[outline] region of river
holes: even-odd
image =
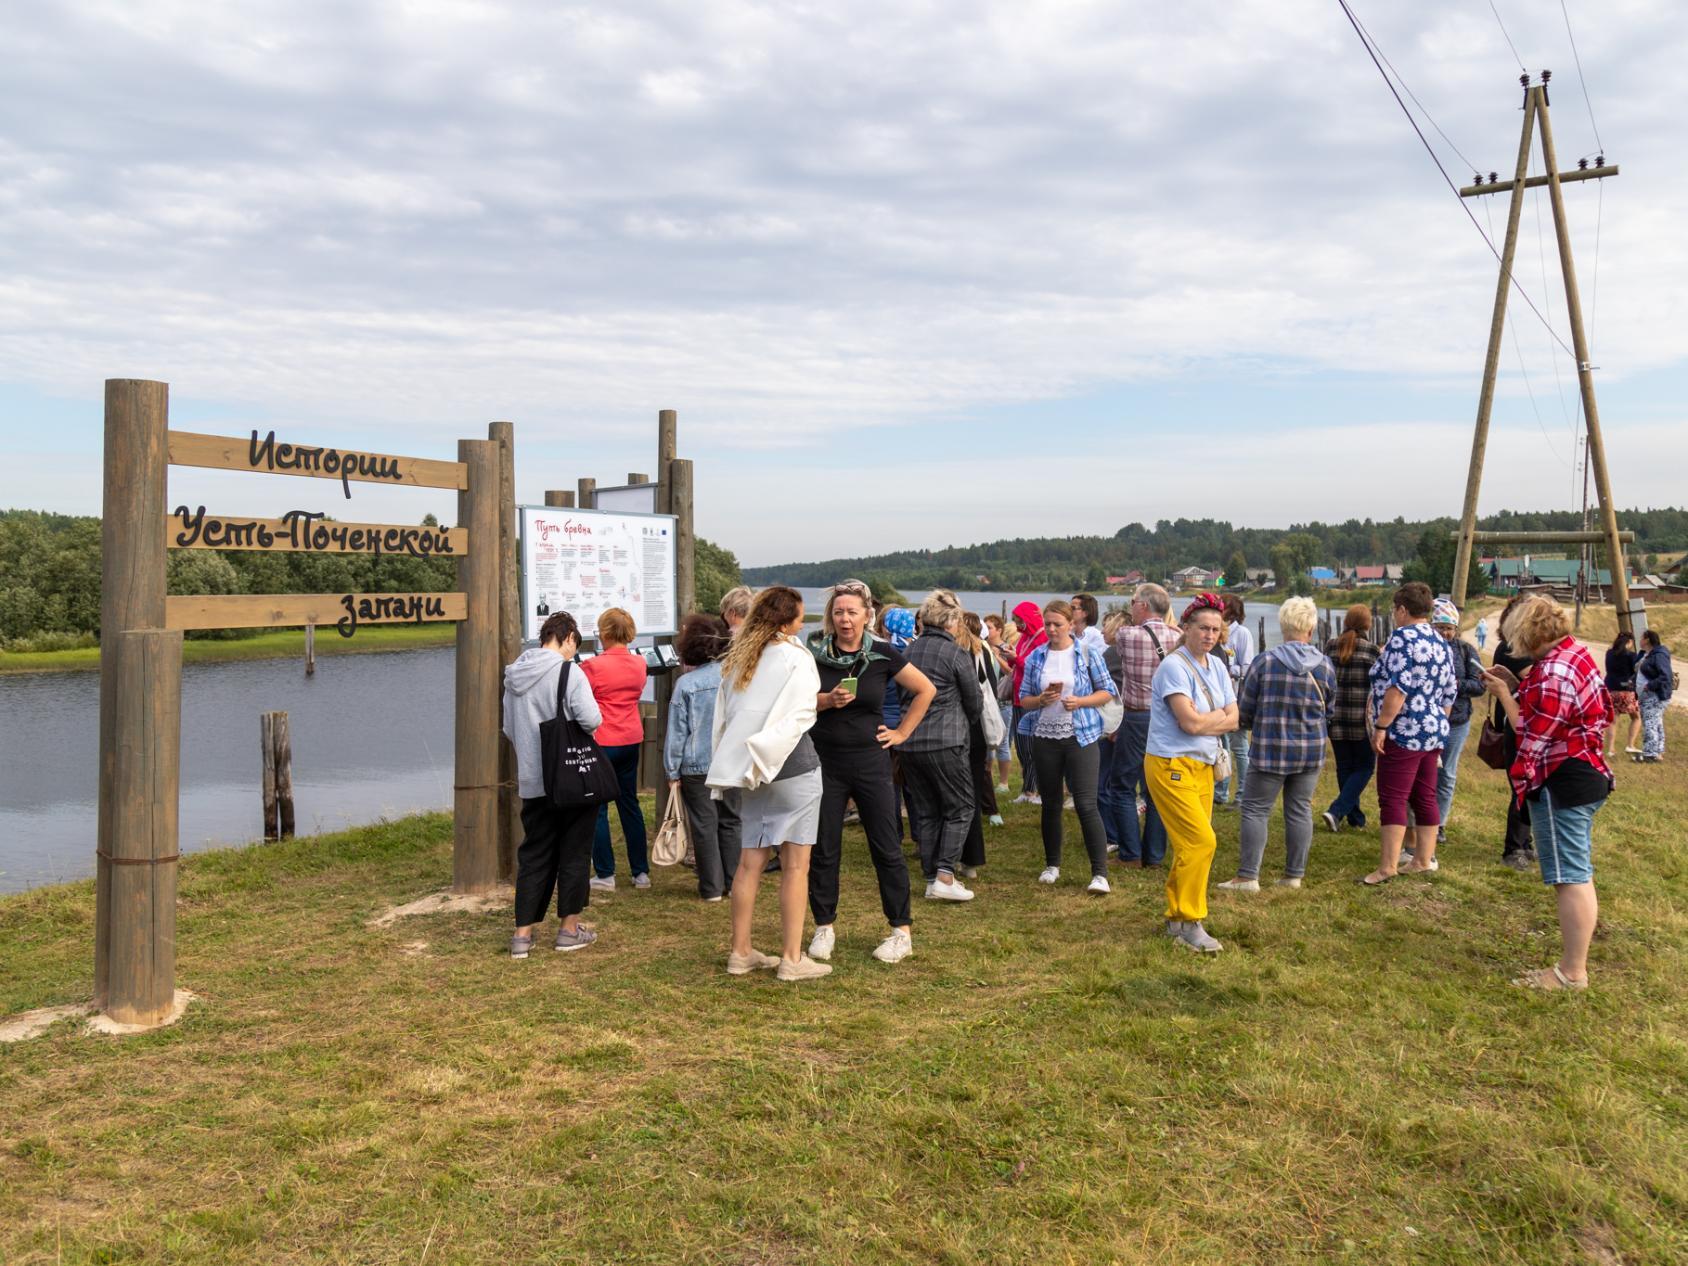
[[[314,677],[306,678],[297,658],[186,666],[183,675],[180,841],[183,852],[252,841],[262,835],[258,714],[276,709],[290,713],[298,832],[306,834],[450,805],[452,799],[454,650],[445,649],[321,657]],[[97,811],[99,674],[91,671],[0,676],[0,893],[86,877],[93,873]],[[985,614],[1029,598],[1040,603],[1061,595],[959,592],[966,608]],[[1248,624],[1255,632],[1265,616],[1269,646],[1279,642],[1276,605],[1249,603]],[[804,589],[808,609],[819,611],[821,590]],[[916,605],[924,591],[905,594]]]

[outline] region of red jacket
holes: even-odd
[[[602,715],[602,724],[593,736],[601,746],[624,746],[641,744],[644,738],[643,724],[638,709],[639,699],[647,680],[647,667],[642,657],[634,654],[625,646],[611,646],[585,662],[583,667]]]

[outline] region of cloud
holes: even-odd
[[[1476,385],[1493,292],[1494,262],[1424,156],[1339,12],[1327,3],[1193,4],[1137,12],[1102,3],[867,2],[836,8],[738,2],[556,5],[472,0],[348,4],[314,0],[223,6],[72,0],[30,11],[0,114],[0,383],[94,400],[105,376],[153,376],[235,418],[264,413],[344,442],[438,452],[496,415],[517,418],[525,458],[614,461],[613,431],[664,406],[680,407],[703,487],[734,488],[708,528],[750,556],[766,538],[797,542],[748,480],[828,455],[841,428],[954,433],[959,452],[1001,408],[1063,416],[1070,400],[1101,391],[1239,375],[1372,376],[1378,398]],[[1578,33],[1590,90],[1622,179],[1567,191],[1603,383],[1684,367],[1671,301],[1688,280],[1688,254],[1671,212],[1686,191],[1675,128],[1656,96],[1688,48],[1688,23],[1672,5],[1612,4]],[[1517,92],[1499,32],[1480,9],[1447,0],[1404,8],[1361,4],[1361,15],[1441,127],[1482,168],[1503,167],[1516,146]],[[1554,118],[1563,162],[1595,147],[1557,15],[1524,11],[1511,29],[1526,57],[1557,68]],[[894,530],[936,546],[966,531],[987,468],[970,452],[967,479],[920,480],[922,510]],[[1564,338],[1563,302],[1544,207],[1527,204],[1519,278]],[[1286,502],[1327,492],[1280,449],[1255,454],[1251,479]],[[1436,466],[1422,495],[1385,486],[1380,513],[1457,505],[1461,478]],[[1515,302],[1519,345],[1539,389],[1553,377],[1542,327]],[[884,521],[910,512],[909,488],[884,475],[857,492]],[[0,472],[0,502],[34,501],[27,472]],[[64,448],[97,455],[97,415]],[[1432,132],[1457,181],[1465,164]],[[1616,449],[1636,438],[1613,418]]]

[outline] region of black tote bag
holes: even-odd
[[[565,662],[559,675],[556,716],[539,726],[545,795],[555,807],[566,808],[605,804],[615,800],[619,787],[615,771],[595,739],[576,721],[566,715],[565,699],[572,663]]]

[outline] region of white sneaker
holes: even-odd
[[[1069,811],[1073,811],[1075,808],[1075,804],[1074,800],[1070,795],[1064,799],[1063,806],[1064,810]]]
[[[886,963],[896,963],[911,955],[913,950],[911,933],[908,928],[899,927],[893,929],[873,952],[873,956],[876,960]]]
[[[1222,890],[1241,892],[1257,892],[1261,889],[1257,879],[1245,879],[1239,877],[1218,883],[1217,887]]]
[[[1300,889],[1304,883],[1301,877],[1289,877],[1285,876],[1276,881],[1276,886],[1291,889]]]
[[[602,877],[594,876],[588,881],[590,890],[613,891],[616,886],[614,875]]]
[[[1034,794],[1027,798],[1026,803],[1035,806],[1041,806],[1042,802],[1041,794]]]
[[[835,934],[833,926],[827,925],[817,928],[808,948],[808,957],[823,961],[829,960],[835,946]]]
[[[648,873],[641,873],[633,875],[633,883],[636,888],[643,889],[647,889],[651,887],[651,880]]]
[[[1105,877],[1098,875],[1092,877],[1087,887],[1088,892],[1099,895],[1111,892],[1109,880]]]
[[[1034,798],[1025,792],[1013,799],[1012,803],[1017,804],[1030,804],[1034,802]]]
[[[780,962],[779,958],[753,950],[748,954],[742,957],[730,951],[727,960],[727,973],[733,975],[745,975],[755,970],[769,970],[777,968]]]
[[[776,979],[789,982],[821,978],[829,974],[833,969],[830,964],[817,962],[805,954],[795,963],[781,959],[776,970]]]
[[[1003,793],[1007,792],[1010,788],[1008,782],[996,783],[996,792]]]
[[[988,819],[988,824],[994,827],[1000,827],[1004,825],[1004,820],[1000,814],[991,814]]]
[[[1060,873],[1059,868],[1054,866],[1047,866],[1040,874],[1038,878],[1039,883],[1052,885],[1058,882]]]
[[[960,866],[957,872],[957,878],[973,879],[978,876],[978,868],[964,864]]]
[[[930,899],[963,902],[972,900],[975,894],[957,880],[953,880],[948,884],[935,880],[927,886],[925,896]]]

